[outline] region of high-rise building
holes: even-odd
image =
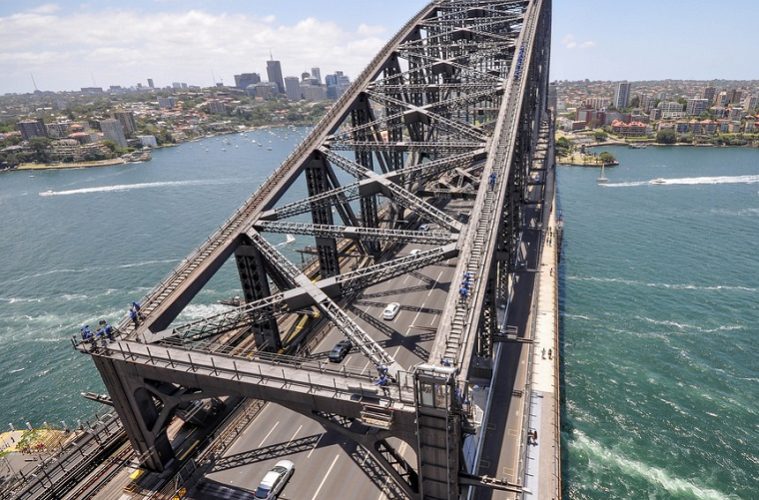
[[[277,85],[278,91],[281,95],[285,93],[285,87],[283,78],[282,74],[282,70],[280,61],[275,60],[271,59],[272,60],[267,61],[267,71],[268,81]]]
[[[121,124],[126,135],[129,136],[133,134],[136,130],[137,126],[135,121],[134,114],[130,111],[118,111],[114,113],[114,118],[118,120]]]
[[[155,88],[153,79],[152,78],[148,78],[147,80],[148,86],[149,88],[153,89]]]
[[[100,128],[104,135],[105,139],[112,141],[122,148],[127,147],[127,143],[123,128],[120,122],[115,119],[108,119],[100,121]]]
[[[639,106],[644,113],[648,113],[654,108],[656,103],[656,99],[650,96],[646,95],[640,95],[639,98]]]
[[[256,73],[243,73],[238,75],[234,75],[235,83],[235,87],[244,91],[249,85],[253,85],[261,82],[260,74]]]
[[[179,82],[173,82],[172,84],[172,88],[175,89],[180,89],[182,88],[182,84]]]
[[[177,102],[175,97],[170,96],[168,97],[158,97],[158,104],[159,108],[164,109],[170,109],[175,107]]]
[[[708,86],[704,89],[703,94],[703,98],[709,101],[709,104],[713,103],[716,93],[716,88],[713,86]]]
[[[209,111],[211,114],[226,115],[227,113],[227,108],[224,102],[217,100],[212,100],[208,102],[209,106]]]
[[[28,140],[34,137],[47,137],[47,131],[43,121],[40,119],[35,120],[22,120],[17,123],[17,128],[21,134],[23,139]]]
[[[729,93],[728,92],[729,98],[729,104],[740,104],[743,98],[743,93],[741,90],[737,89],[731,89]]]
[[[288,100],[293,101],[298,101],[302,99],[300,81],[298,77],[285,77],[284,80]]]
[[[311,78],[312,76],[316,80],[318,84],[321,84],[321,75],[320,68],[316,67],[312,67],[314,68],[311,68]]]
[[[335,74],[325,76],[325,81],[327,85],[327,97],[330,99],[336,99],[340,97],[350,85],[350,79],[340,71],[336,71]]]
[[[315,85],[308,83],[310,84],[301,85],[300,89],[304,100],[309,101],[323,101],[327,99],[327,88],[323,85]]]
[[[699,116],[706,111],[709,106],[710,101],[707,99],[692,98],[694,99],[687,99],[686,114],[690,116]]]
[[[717,106],[722,107],[726,107],[729,102],[730,97],[727,91],[721,91],[716,95],[714,104]]]
[[[262,99],[271,99],[275,98],[279,95],[278,88],[277,84],[272,82],[259,82],[261,83],[253,84],[246,88],[246,93],[251,96]]]
[[[744,99],[743,104],[743,108],[746,112],[751,113],[759,106],[759,97],[748,94]]]
[[[627,107],[629,102],[630,96],[631,84],[626,81],[618,83],[615,93],[614,100],[614,106],[618,109],[622,109]]]

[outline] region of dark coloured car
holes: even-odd
[[[347,355],[353,347],[351,341],[347,340],[341,340],[336,344],[330,352],[328,356],[329,361],[337,363],[341,362]]]

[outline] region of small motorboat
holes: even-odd
[[[666,184],[666,180],[662,178],[656,178],[648,182],[651,184],[654,185],[661,185]]]

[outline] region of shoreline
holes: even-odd
[[[15,169],[11,169],[8,171],[28,171],[51,170],[81,169],[88,168],[93,168],[110,166],[131,163],[135,162],[128,162],[119,157],[114,159],[102,160],[86,162],[65,163],[53,164],[45,164],[27,163],[19,165]]]

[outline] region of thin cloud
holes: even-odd
[[[573,34],[568,34],[561,38],[560,42],[565,48],[570,50],[576,48],[583,49],[587,49],[592,48],[596,46],[596,42],[589,40],[579,42]]]
[[[314,66],[322,67],[322,75],[340,69],[353,76],[361,71],[386,41],[387,30],[380,26],[360,25],[353,30],[347,30],[334,23],[310,17],[293,24],[278,23],[274,16],[253,16],[192,10],[183,13],[155,12],[148,16],[132,10],[105,10],[93,13],[62,11],[53,4],[49,4],[0,18],[0,30],[5,41],[0,47],[0,59],[4,67],[4,85],[25,89],[29,86],[29,73],[33,72],[41,89],[70,89],[91,85],[91,73],[101,87],[111,84],[130,85],[150,77],[163,86],[175,81],[185,81],[193,84],[210,85],[212,72],[229,84],[233,74],[252,71],[265,74],[265,63],[271,50],[275,58],[281,60],[285,75],[297,75]]]

